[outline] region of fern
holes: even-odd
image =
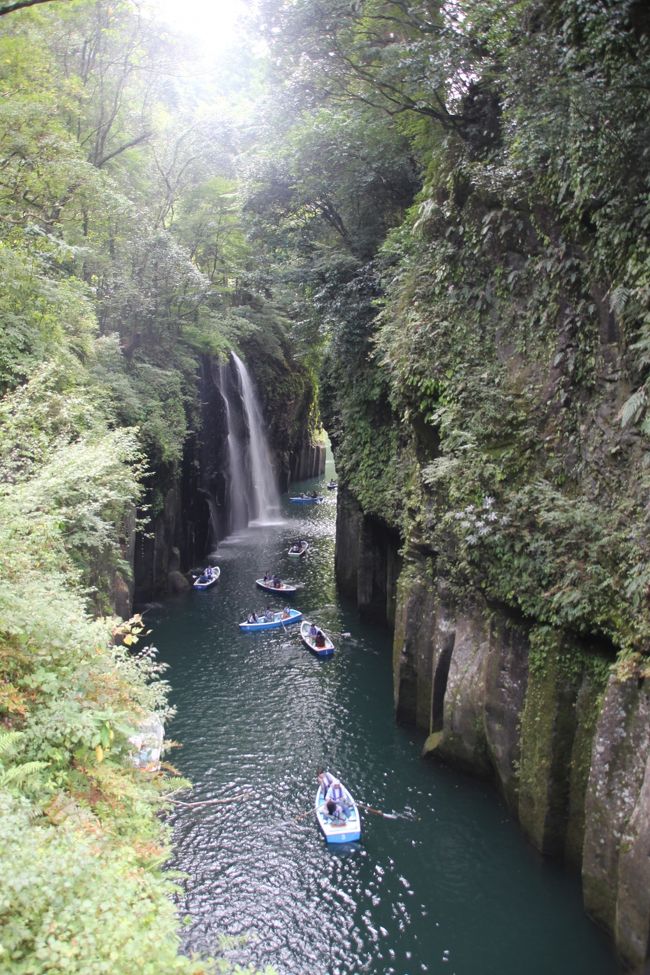
[[[11,786],[23,787],[29,784],[30,780],[40,771],[48,766],[48,763],[43,761],[30,761],[6,770],[0,770],[0,788],[8,788]]]
[[[647,402],[647,392],[645,386],[642,386],[630,396],[623,406],[618,416],[621,422],[621,426],[625,428],[632,423],[640,419],[645,409]]]
[[[456,471],[460,463],[458,458],[444,456],[438,458],[424,468],[422,472],[422,476],[424,483],[430,486],[443,480]]]
[[[616,315],[621,315],[623,312],[630,296],[630,289],[621,285],[613,289],[610,294],[610,311]]]
[[[4,755],[11,750],[11,749],[22,736],[22,733],[17,731],[0,731],[0,757]]]
[[[641,338],[631,346],[631,350],[637,354],[635,364],[637,368],[642,368],[650,366],[650,336],[647,331],[647,326],[643,332]]]

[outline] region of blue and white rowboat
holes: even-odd
[[[300,634],[302,640],[306,647],[314,653],[317,657],[325,658],[333,655],[335,648],[334,644],[324,631],[319,628],[316,628],[322,637],[322,646],[317,641],[317,636],[311,636],[310,631],[311,621],[303,621],[301,625]]]
[[[271,629],[279,629],[302,620],[303,615],[300,611],[291,608],[285,616],[284,611],[276,611],[268,615],[263,613],[259,614],[257,622],[243,622],[239,623],[240,630],[244,632],[254,632]]]
[[[287,554],[291,557],[300,557],[304,556],[309,548],[309,544],[307,540],[302,540],[291,545],[289,549]]]
[[[193,584],[193,588],[197,590],[205,590],[211,588],[219,580],[221,569],[217,566],[204,570],[198,578],[196,578]]]
[[[278,586],[274,585],[272,579],[265,580],[262,578],[256,580],[256,585],[264,591],[278,595],[287,596],[294,596],[298,587],[295,585],[281,581]]]
[[[324,502],[324,496],[318,496],[314,497],[308,496],[295,496],[289,498],[290,503],[299,504],[316,504]]]
[[[346,820],[341,822],[333,821],[327,812],[323,791],[319,785],[315,799],[315,811],[319,825],[328,843],[348,843],[360,840],[361,834],[361,821],[357,806],[348,790],[344,786],[344,803],[346,807]]]

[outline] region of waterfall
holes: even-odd
[[[270,453],[264,432],[263,420],[254,387],[246,367],[236,354],[231,354],[240,378],[242,402],[248,430],[248,455],[252,492],[250,497],[251,521],[263,524],[277,521],[279,510],[279,498],[273,466]]]
[[[229,522],[228,526],[229,534],[247,526],[249,519],[249,510],[247,502],[248,492],[247,486],[248,482],[245,460],[245,443],[243,437],[243,432],[240,428],[242,424],[238,424],[231,400],[233,395],[228,366],[223,364],[220,368],[220,386],[225,406],[227,431],[227,447],[229,463],[228,501]]]

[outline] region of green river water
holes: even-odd
[[[189,800],[250,793],[241,803],[174,810],[175,867],[186,874],[179,903],[186,951],[218,953],[222,936],[231,939],[227,955],[241,964],[272,965],[280,975],[419,975],[614,975],[618,968],[604,938],[583,913],[577,878],[539,857],[527,843],[492,787],[420,758],[423,738],[412,730],[398,727],[393,720],[390,637],[385,630],[360,623],[355,609],[338,598],[333,573],[336,497],[324,490],[326,501],[318,506],[283,505],[284,524],[251,530],[218,546],[221,580],[212,590],[179,596],[147,613],[171,685],[176,714],[167,734],[183,746],[169,757],[195,784]],[[292,603],[330,632],[338,648],[331,660],[318,660],[301,646],[297,629],[243,635],[236,626],[242,615],[269,602],[253,581],[268,568],[304,585]],[[360,801],[405,818],[391,819],[364,813],[362,842],[339,848],[326,846],[310,810],[320,762],[338,774]],[[299,563],[286,555],[288,544],[297,537],[308,538],[311,550]],[[294,486],[298,490],[325,485],[325,480]]]

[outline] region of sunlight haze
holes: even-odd
[[[232,44],[238,33],[238,23],[250,9],[250,5],[242,0],[171,0],[154,0],[150,4],[150,8],[157,19],[164,21],[173,28],[190,36],[198,41],[205,50],[222,50]]]

